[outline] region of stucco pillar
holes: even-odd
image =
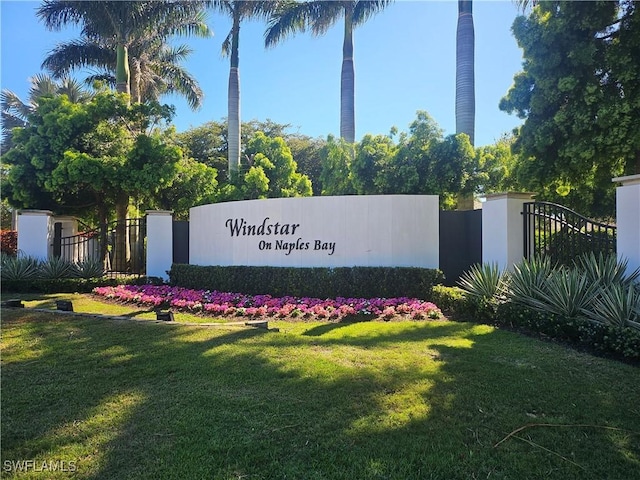
[[[513,265],[518,263],[524,258],[524,247],[523,204],[532,201],[534,193],[498,193],[487,196],[482,208],[482,263],[496,263],[501,271],[512,269]]]
[[[616,188],[616,213],[617,235],[617,256],[619,260],[628,260],[628,272],[631,272],[640,267],[640,175],[629,176],[614,178],[613,181],[622,184]]]
[[[159,277],[167,281],[168,277],[167,271],[171,268],[173,258],[173,223],[172,211],[151,210],[146,212],[147,225],[146,272],[147,276],[152,277]]]
[[[18,253],[21,255],[34,257],[43,260],[47,260],[52,249],[53,232],[51,220],[52,212],[47,210],[23,210],[18,213],[17,220],[17,226],[18,236],[17,243]]]

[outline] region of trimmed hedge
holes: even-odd
[[[1,292],[22,293],[44,293],[48,294],[55,293],[90,293],[96,286],[116,286],[123,282],[118,279],[97,278],[91,279],[71,278],[49,279],[36,278],[32,279],[10,280],[2,280],[1,287]]]
[[[150,284],[159,285],[163,283],[162,279],[157,277],[138,277],[132,276],[130,277],[109,278],[105,277],[88,279],[78,278],[70,278],[48,279],[37,278],[18,280],[2,280],[0,285],[2,293],[43,293],[47,294],[60,293],[90,293],[94,288],[104,286],[116,286],[124,284],[139,285]]]
[[[213,290],[225,292],[240,292],[251,295],[268,294],[275,296],[291,296],[325,298],[347,297],[368,298],[381,297],[385,298],[402,297],[429,298],[434,285],[441,283],[444,277],[441,271],[434,269],[403,267],[367,267],[309,268],[253,266],[201,266],[182,264],[173,264],[169,273],[171,285],[194,289]]]

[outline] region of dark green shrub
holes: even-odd
[[[111,279],[107,278],[93,279],[69,278],[50,279],[34,278],[29,279],[2,281],[1,288],[2,292],[23,293],[88,293],[98,286],[116,286],[124,282],[119,279]]]
[[[466,309],[466,296],[464,290],[458,287],[450,287],[442,285],[435,285],[432,289],[430,300],[438,306],[441,310],[453,313],[454,314],[462,314]]]
[[[640,363],[640,330],[628,327],[622,328],[590,321],[583,318],[569,318],[539,311],[511,302],[499,305],[495,319],[495,325],[507,327],[528,333],[558,340],[592,353],[636,364]]]
[[[364,298],[383,297],[387,298],[404,296],[429,299],[432,287],[442,281],[443,276],[440,270],[404,267],[351,267],[329,268],[259,267],[243,266],[200,266],[181,264],[174,264],[169,272],[171,284],[188,288],[236,292],[254,295],[259,294],[270,294],[276,296],[290,296],[327,298],[344,297],[357,297]]]

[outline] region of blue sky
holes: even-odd
[[[356,136],[358,140],[366,133],[387,134],[393,125],[403,132],[414,119],[418,110],[426,110],[447,134],[455,133],[455,42],[457,15],[457,1],[428,1],[398,0],[357,30],[354,35],[356,80]],[[264,23],[252,22],[241,26],[240,49],[241,104],[243,121],[268,119],[292,125],[291,131],[315,137],[339,133],[339,93],[343,26],[339,23],[321,37],[301,33],[268,50],[263,47]],[[474,4],[476,95],[476,146],[491,144],[522,122],[518,118],[499,111],[498,104],[513,82],[514,75],[521,70],[522,56],[510,29],[518,10],[512,1],[475,0]],[[40,66],[45,56],[58,42],[77,37],[77,31],[69,28],[59,32],[49,32],[37,20],[34,13],[39,2],[1,0],[0,5],[1,24],[0,83],[2,88],[15,92],[24,100],[28,97],[29,77],[41,72]],[[162,101],[176,106],[177,112],[174,122],[179,131],[227,116],[227,87],[229,63],[220,53],[220,46],[230,27],[229,19],[210,13],[208,24],[216,34],[210,39],[181,39],[179,43],[189,43],[195,51],[185,65],[199,82],[205,94],[202,108],[194,113],[179,97],[167,96]]]

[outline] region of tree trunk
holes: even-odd
[[[103,264],[103,268],[105,272],[111,270],[111,267],[108,256],[107,217],[107,209],[105,204],[98,198],[97,204],[97,208],[99,227],[99,252],[100,258]]]
[[[232,40],[228,89],[228,158],[229,180],[234,181],[239,174],[240,162],[241,136],[240,113],[240,92],[238,42],[239,38],[240,20],[239,15],[234,14],[234,18],[232,34]]]
[[[464,133],[469,136],[471,144],[474,145],[475,122],[475,91],[474,68],[474,30],[472,10],[472,0],[458,2],[459,13],[457,26],[456,49],[456,105],[455,109],[456,123],[456,133]]]
[[[126,46],[122,45],[117,45],[116,74],[116,91],[120,93],[125,93],[130,94],[130,73],[128,59],[128,50]]]
[[[353,56],[353,28],[352,13],[350,9],[345,9],[345,27],[343,47],[343,56],[341,76],[341,102],[340,125],[340,136],[346,141],[350,143],[355,143],[355,76]]]
[[[124,192],[120,192],[117,197],[116,202],[116,222],[114,248],[113,263],[112,268],[119,272],[129,272],[131,259],[130,254],[130,244],[128,236],[127,219],[127,214],[129,203],[129,195]]]

